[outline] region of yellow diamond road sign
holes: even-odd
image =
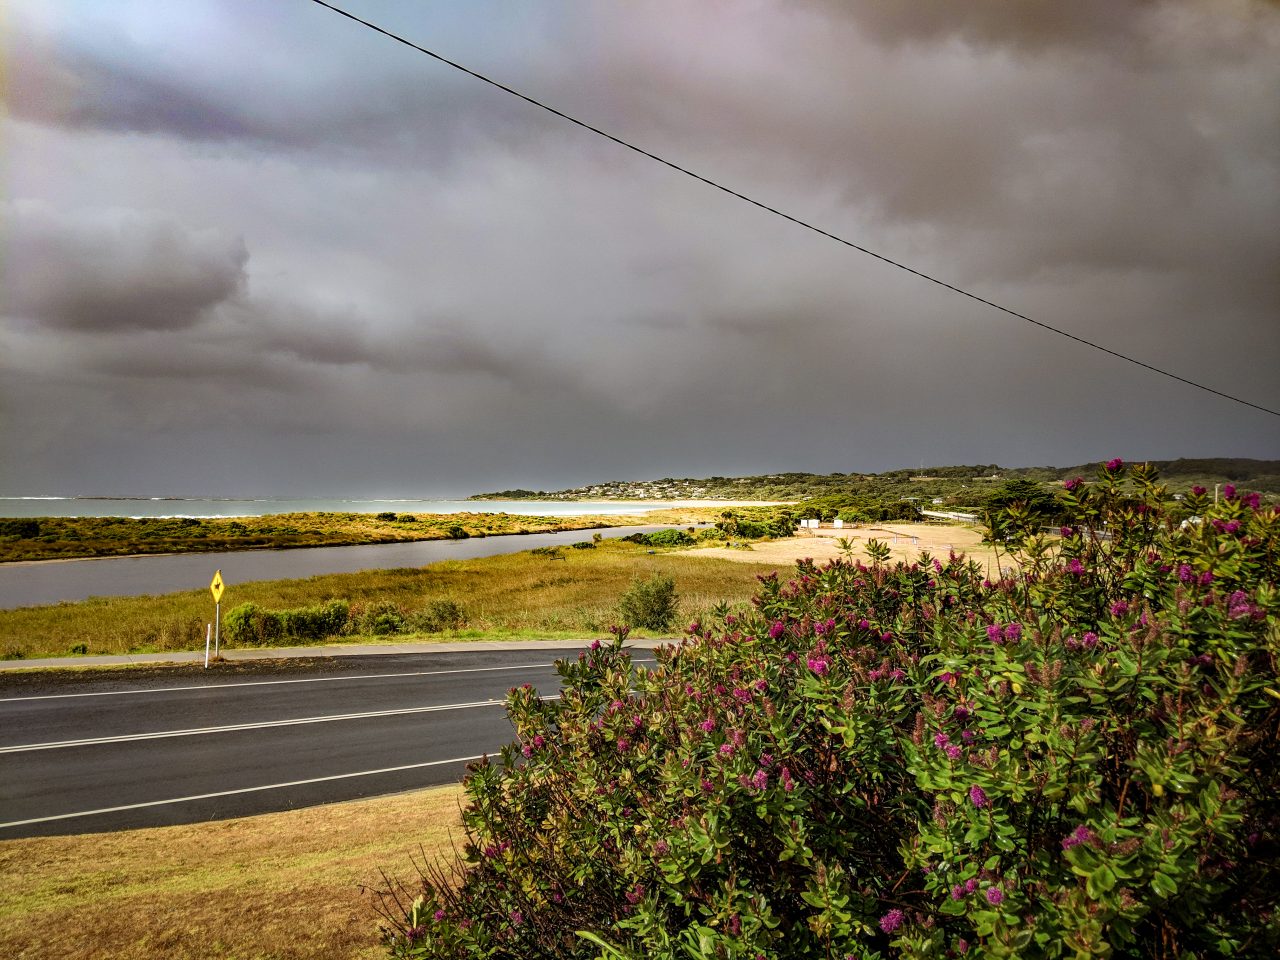
[[[211,593],[216,603],[219,603],[224,590],[224,584],[220,570],[216,571],[210,586]]]

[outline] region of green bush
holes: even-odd
[[[404,612],[400,606],[392,601],[378,601],[361,608],[353,618],[353,628],[355,633],[380,636],[395,634],[403,631],[407,625]]]
[[[39,521],[32,519],[0,519],[0,537],[13,537],[17,539],[33,539],[40,535],[41,529]]]
[[[646,580],[636,580],[620,598],[619,609],[622,622],[631,627],[636,627],[652,631],[666,631],[673,625],[678,610],[679,600],[672,577],[657,574]]]
[[[341,634],[344,630],[349,619],[350,607],[346,600],[332,600],[319,605],[282,611],[278,614],[281,620],[281,629],[284,636],[290,639],[320,640]]]
[[[407,618],[406,626],[413,630],[431,633],[460,629],[466,625],[465,608],[457,601],[447,598],[429,600],[424,607]]]
[[[224,614],[221,629],[222,635],[228,644],[236,646],[256,646],[277,644],[283,636],[283,625],[280,613],[265,610],[252,603],[245,603],[229,610]]]
[[[799,516],[829,521],[839,517],[846,522],[875,522],[898,521],[915,522],[922,518],[920,511],[912,502],[898,499],[888,499],[860,494],[831,494],[805,500],[797,507]]]
[[[694,537],[684,531],[675,529],[664,529],[647,534],[647,543],[652,546],[674,547],[691,545],[696,542]]]
[[[693,545],[696,541],[694,537],[683,531],[669,528],[648,533],[635,533],[622,538],[625,541],[647,546],[662,547],[675,547]]]
[[[793,535],[796,525],[796,515],[790,509],[772,508],[764,511],[756,511],[755,515],[750,517],[740,516],[732,511],[724,511],[715,526],[723,535],[722,539],[738,538],[755,539],[786,537]]]
[[[228,643],[235,646],[272,646],[287,641],[303,640],[316,641],[341,634],[347,626],[350,609],[346,600],[332,600],[315,606],[278,611],[265,610],[252,603],[245,603],[229,610],[223,615],[222,634]]]
[[[1048,491],[1043,484],[1024,478],[1017,478],[1004,482],[1000,489],[988,495],[983,504],[983,511],[988,517],[989,526],[993,517],[998,518],[1015,504],[1022,506],[1026,512],[1042,523],[1047,523],[1056,519],[1061,511],[1061,504],[1058,498]]]
[[[1111,957],[1142,958],[1272,957],[1280,953],[1280,680],[1280,512],[1227,488],[1218,505],[1201,490],[1175,505],[1148,471],[1110,463],[1092,484],[1067,483],[1062,531],[1050,536],[1010,518],[1008,542],[1022,573],[991,582],[982,566],[955,555],[894,564],[801,563],[791,582],[765,578],[753,609],[657,652],[656,670],[636,669],[619,639],[561,664],[560,698],[546,701],[528,686],[511,691],[507,705],[519,742],[469,771],[461,860],[427,873],[418,898],[401,909],[386,939],[394,957],[627,958],[788,958]]]

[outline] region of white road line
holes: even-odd
[[[479,760],[483,755],[478,755],[434,761],[279,783],[139,803],[0,823],[0,829],[24,826],[60,820],[70,819],[201,800],[340,780]]]
[[[519,665],[378,674],[286,679],[280,680],[234,682],[132,690],[102,691],[0,698],[0,703],[92,697],[156,694],[178,692],[219,690],[231,688],[343,681],[368,680],[436,676],[485,672],[496,672],[555,667],[555,662]],[[634,664],[646,666],[657,662],[652,660],[632,660]]]
[[[504,700],[490,700],[365,712],[195,728],[50,742],[42,742],[0,747],[0,754],[8,754],[75,747],[122,743],[158,739],[243,731],[340,721],[389,717],[485,707],[504,707]],[[558,700],[559,694],[540,698],[546,700]]]

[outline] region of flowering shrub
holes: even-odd
[[[1111,462],[1093,483],[1070,481],[1063,492],[1063,529],[1051,537],[1015,506],[999,519],[1002,542],[1021,564],[1018,573],[993,582],[981,566],[956,555],[896,564],[800,563],[793,580],[764,579],[752,614],[711,627],[693,623],[683,643],[659,651],[656,670],[634,669],[619,637],[561,665],[562,697],[546,701],[528,686],[511,691],[508,706],[519,742],[469,771],[463,854],[457,865],[430,868],[416,899],[394,912],[386,943],[395,957],[832,958],[1275,956],[1279,950],[1280,686],[1277,682],[1280,514],[1232,490],[1216,505],[1201,490],[1179,504],[1167,499],[1151,471]]]

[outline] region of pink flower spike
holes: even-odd
[[[882,931],[887,934],[895,931],[901,926],[905,919],[905,915],[903,911],[895,908],[891,910],[880,919],[879,924]]]

